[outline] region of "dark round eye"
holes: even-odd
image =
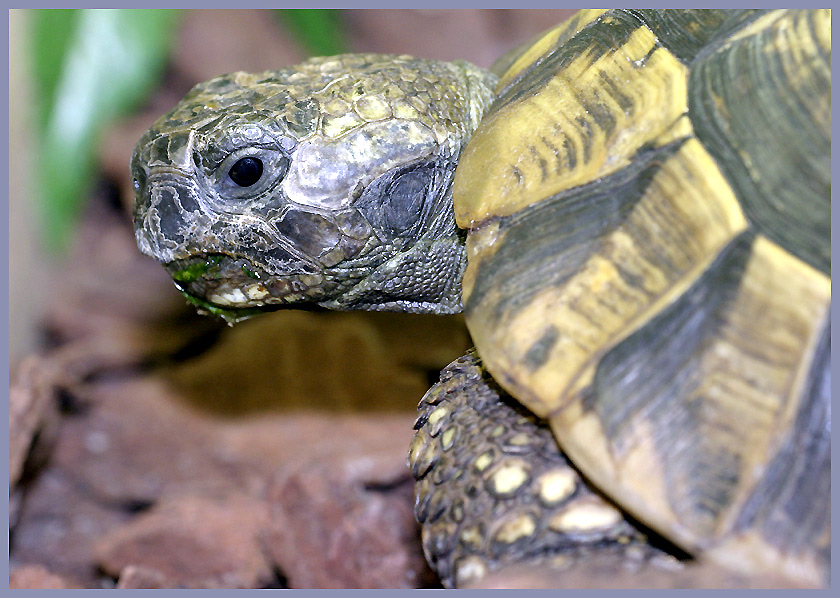
[[[230,178],[238,185],[242,187],[248,187],[254,185],[261,178],[263,171],[263,164],[260,159],[253,157],[244,157],[236,162],[230,169],[229,174]]]

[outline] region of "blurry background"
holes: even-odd
[[[137,252],[131,224],[132,191],[127,162],[137,138],[199,81],[233,70],[270,70],[314,55],[353,51],[408,53],[438,59],[464,58],[487,68],[500,55],[570,15],[570,10],[149,11],[145,10],[12,11],[10,15],[10,583],[11,587],[413,587],[437,584],[422,562],[405,459],[418,400],[443,368],[471,345],[460,316],[281,311],[231,327],[194,313],[160,266]]]

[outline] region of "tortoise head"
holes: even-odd
[[[465,262],[463,240],[452,215],[451,185],[458,156],[492,98],[493,76],[467,63],[434,62],[402,56],[344,55],[314,59],[284,70],[251,74],[238,72],[199,84],[169,113],[161,118],[137,143],[131,165],[135,189],[134,225],[139,249],[164,264],[181,290],[198,305],[233,320],[279,306],[314,304],[333,309],[365,309],[447,313],[461,310],[460,281]]]

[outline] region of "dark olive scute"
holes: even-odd
[[[655,33],[661,44],[679,59],[685,63],[689,63],[699,51],[703,49],[713,36],[717,34],[727,21],[736,19],[741,20],[752,15],[743,15],[730,10],[688,9],[656,10],[645,9],[626,11],[635,15]]]
[[[812,11],[794,11],[789,18],[754,35],[729,43],[723,52],[712,48],[700,55],[691,72],[689,87],[690,116],[698,137],[716,158],[736,191],[745,212],[757,230],[802,260],[826,274],[830,274],[831,167],[830,100],[831,77],[830,42],[819,14]],[[777,49],[796,46],[796,54]],[[820,31],[809,38],[805,32]]]
[[[244,187],[248,187],[253,185],[259,181],[263,172],[263,164],[260,159],[253,157],[246,157],[237,161],[231,168],[229,172],[230,178],[238,185]]]

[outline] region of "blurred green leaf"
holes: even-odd
[[[73,29],[78,18],[81,13],[77,10],[33,10],[32,47],[34,82],[40,98],[50,98],[54,96],[64,62],[64,57]],[[46,123],[51,102],[41,100],[37,107],[39,112],[37,121],[42,130]]]
[[[347,52],[347,46],[340,11],[332,9],[277,9],[278,17],[288,29],[295,38],[306,50],[311,56],[327,56]]]
[[[47,247],[55,252],[64,248],[94,173],[95,149],[103,129],[116,117],[131,110],[147,97],[163,71],[179,16],[178,11],[158,10],[39,10],[33,11],[32,44],[33,70],[39,105],[41,132],[38,168],[42,197],[41,205]]]

